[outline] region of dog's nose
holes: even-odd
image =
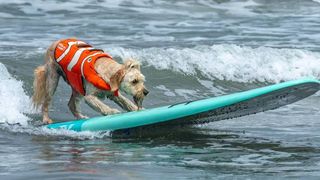
[[[145,87],[143,91],[144,96],[147,96],[149,92]]]

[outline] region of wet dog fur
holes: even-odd
[[[134,111],[142,108],[142,102],[144,98],[148,93],[148,90],[144,87],[145,78],[140,69],[140,64],[138,61],[131,59],[125,61],[124,64],[120,64],[112,59],[105,57],[101,57],[96,62],[94,67],[96,71],[111,87],[111,91],[105,91],[97,88],[87,81],[84,81],[84,86],[87,95],[83,96],[72,88],[72,93],[69,101],[68,106],[73,115],[78,119],[89,118],[82,114],[80,108],[80,102],[82,98],[93,110],[105,115],[115,114],[121,112],[118,110],[110,107],[101,101],[106,97],[113,101],[126,111]],[[49,117],[49,106],[58,84],[61,75],[61,71],[59,64],[54,59],[54,51],[60,40],[51,44],[47,50],[45,57],[45,64],[37,67],[34,71],[34,84],[33,82],[34,93],[32,98],[34,107],[37,108],[41,108],[43,124],[44,123],[48,124],[54,122]],[[121,95],[120,91],[126,94],[133,96],[134,103],[122,95]],[[119,88],[119,96],[114,96],[113,91],[117,90]]]

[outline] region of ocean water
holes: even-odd
[[[242,91],[284,81],[308,77],[320,78],[320,0],[190,0],[186,1],[144,0],[131,1],[127,0],[14,0],[8,1],[0,0],[0,179],[7,179],[318,179],[320,175],[320,93],[298,102],[278,109],[250,116],[189,127],[168,129],[164,134],[147,137],[113,138],[110,132],[93,133],[87,132],[78,133],[60,130],[50,130],[33,125],[41,120],[40,113],[32,109],[30,99],[32,92],[33,69],[42,63],[46,48],[55,40],[68,37],[77,37],[107,51],[121,63],[125,58],[133,57],[140,60],[147,80],[146,84],[150,92],[143,105],[148,108]],[[49,112],[54,121],[64,121],[74,119],[66,106],[72,90],[61,80]],[[83,112],[91,117],[99,115],[83,104]]]

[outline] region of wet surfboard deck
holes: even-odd
[[[139,131],[147,128],[156,127],[168,127],[178,125],[200,124],[239,117],[278,108],[282,106],[290,104],[305,98],[317,92],[320,88],[320,81],[310,78],[298,80],[290,81],[268,86],[222,96],[203,99],[194,101],[190,101],[171,105],[138,111],[112,115],[96,117],[88,119],[83,119],[46,125],[47,128],[53,129],[57,129],[61,128],[76,131],[110,131],[114,132],[135,131]]]

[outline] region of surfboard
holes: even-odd
[[[61,128],[76,131],[108,131],[117,132],[131,130],[139,130],[152,127],[172,127],[176,125],[184,125],[205,123],[244,116],[273,109],[298,101],[315,93],[320,89],[320,81],[313,79],[303,79],[299,80],[290,81],[268,86],[232,94],[192,101],[185,102],[166,106],[119,114],[104,116],[65,122],[55,123],[44,126],[51,129],[57,129]]]

